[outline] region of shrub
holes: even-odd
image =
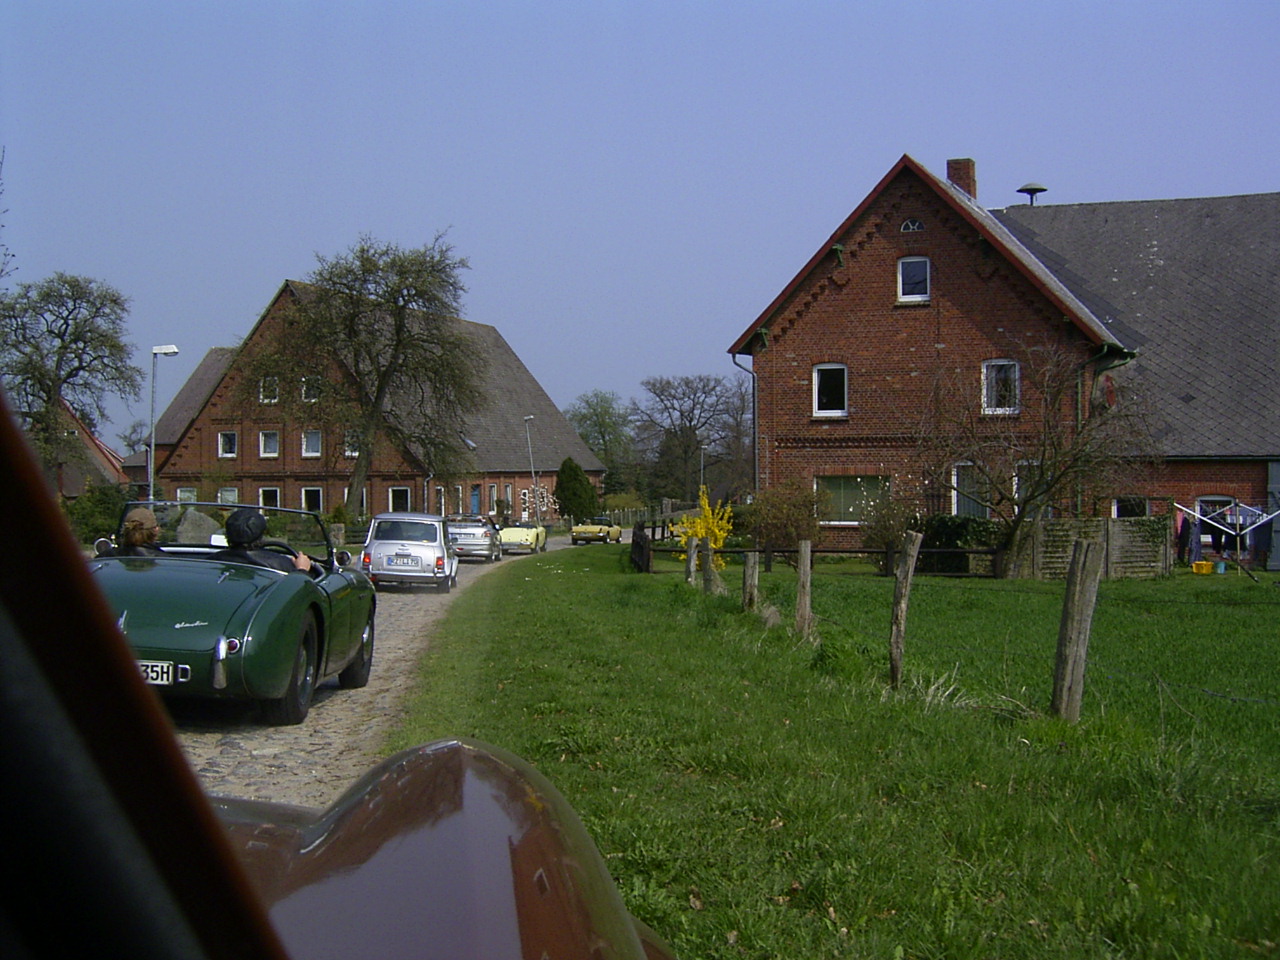
[[[64,508],[73,531],[80,543],[90,543],[101,537],[110,537],[114,535],[120,522],[125,505],[130,499],[129,485],[99,484],[90,484],[84,493],[72,501],[66,502]]]
[[[700,512],[695,515],[684,515],[672,528],[672,533],[680,539],[681,546],[686,548],[690,540],[699,541],[703,538],[709,538],[713,551],[722,548],[732,527],[732,510],[729,505],[718,501],[714,508],[710,505],[706,487],[702,486],[699,491]],[[714,559],[714,569],[722,569],[725,564],[723,557],[716,555]]]

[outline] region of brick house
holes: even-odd
[[[286,281],[240,348],[212,348],[156,423],[157,484],[168,497],[253,503],[330,512],[345,500],[354,454],[346,449],[345,438],[332,428],[284,422],[275,413],[271,397],[259,395],[259,403],[243,409],[233,399],[242,394],[239,359],[253,351],[297,294],[297,286]],[[557,471],[566,457],[572,457],[599,487],[605,469],[494,327],[460,320],[486,362],[483,391],[489,402],[467,418],[461,437],[469,447],[474,471],[466,477],[443,482],[428,474],[411,450],[398,449],[384,438],[378,439],[363,498],[367,513],[394,510],[520,515],[530,507],[536,473],[538,502],[543,518],[555,518],[554,488]]]
[[[757,484],[764,489],[797,478],[830,494],[831,510],[823,520],[830,544],[856,543],[863,504],[886,493],[934,512],[968,513],[963,461],[939,485],[921,460],[921,432],[942,380],[965,386],[956,401],[989,424],[1017,425],[1033,390],[1019,359],[1031,344],[1050,345],[1078,364],[1078,383],[1060,410],[1065,421],[1086,416],[1126,384],[1139,385],[1150,408],[1159,455],[1157,467],[1108,508],[1114,513],[1183,512],[1265,518],[1280,503],[1280,388],[1276,376],[1276,338],[1280,323],[1280,194],[1051,206],[1032,202],[992,211],[978,206],[974,161],[949,160],[945,181],[904,155],[728,350],[733,356],[749,356],[756,384]],[[1269,541],[1270,523],[1260,523],[1256,532]]]

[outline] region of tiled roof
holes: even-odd
[[[1232,197],[1061,205],[1019,205],[991,212],[1123,345],[1139,353],[1123,375],[1139,378],[1160,422],[1160,444],[1171,457],[1280,457],[1280,380],[1277,376],[1277,346],[1280,335],[1280,192]]]

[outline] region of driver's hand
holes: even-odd
[[[312,562],[309,556],[304,553],[299,553],[292,558],[295,568],[304,572],[310,572],[312,566]]]

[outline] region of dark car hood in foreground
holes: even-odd
[[[671,955],[652,931],[630,919],[601,857],[577,817],[559,792],[527,763],[499,749],[463,740],[446,740],[403,752],[375,767],[326,812],[250,801],[214,799],[215,803],[289,953],[296,958],[392,956],[454,960],[461,958],[663,958]]]
[[[236,620],[236,613],[257,606],[265,595],[284,580],[282,575],[274,571],[207,559],[153,558],[103,558],[90,561],[90,570],[119,618],[122,631],[136,644],[150,646],[204,648]]]

